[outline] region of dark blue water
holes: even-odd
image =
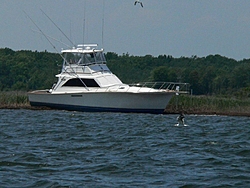
[[[215,187],[250,187],[250,117],[206,116],[186,115],[186,126],[176,126],[176,115],[129,114],[115,113],[90,113],[59,111],[9,110],[0,110],[0,187],[105,187]]]

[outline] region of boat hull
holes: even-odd
[[[160,114],[164,113],[166,106],[174,93],[168,92],[160,92],[140,93],[118,92],[97,92],[62,94],[52,94],[48,92],[44,91],[36,91],[28,93],[29,99],[31,106],[43,106],[52,108],[57,109],[72,110],[76,111],[97,112],[124,112],[145,113],[149,113]]]

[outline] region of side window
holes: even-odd
[[[81,80],[77,78],[73,78],[75,79],[71,79],[66,82],[63,86],[76,87],[85,87],[85,85],[88,87],[100,87],[96,82],[94,79],[81,79]]]

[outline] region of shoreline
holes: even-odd
[[[198,111],[194,110],[194,111],[183,110],[184,115],[210,115],[227,116],[235,116],[250,117],[250,112],[231,112],[233,111],[225,112],[220,112],[205,110],[207,111]],[[21,109],[30,110],[56,110],[58,109],[54,109],[47,107],[33,107],[28,104],[23,104],[25,105],[4,105],[0,106],[0,109],[10,109],[17,110]],[[163,114],[163,115],[174,114],[178,115],[179,113],[179,111],[175,110],[170,110],[166,109]]]
[[[197,111],[195,112],[184,112],[184,115],[211,115],[226,116],[235,116],[250,117],[250,112],[244,112],[246,113],[242,112],[210,112],[206,111],[206,112],[199,111],[199,112]],[[178,112],[165,112],[165,114],[174,114],[178,115],[180,113]]]
[[[250,99],[248,98],[242,99],[238,99],[230,97],[210,96],[201,96],[183,95],[175,96],[170,100],[163,113],[164,114],[180,114],[181,112],[186,115],[190,114],[199,115],[215,115],[236,116],[241,116],[250,117]],[[45,107],[35,107],[31,106],[28,99],[27,92],[23,91],[8,91],[6,92],[0,92],[0,109],[18,109],[41,110],[52,110],[51,108]]]

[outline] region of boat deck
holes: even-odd
[[[36,90],[34,91],[29,92],[27,93],[34,94],[46,94],[50,93],[49,90]]]

